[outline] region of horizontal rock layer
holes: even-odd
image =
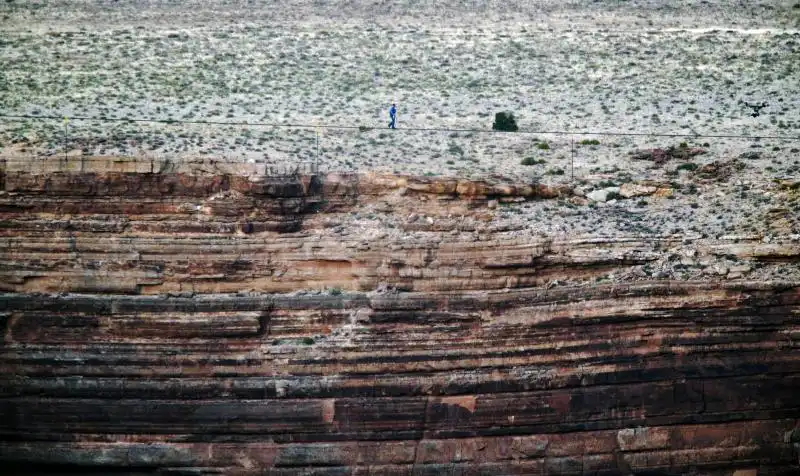
[[[263,178],[231,174],[111,172],[57,172],[46,174],[4,169],[0,211],[0,415],[0,460],[7,468],[44,473],[61,471],[190,474],[797,474],[800,411],[800,284],[790,281],[714,278],[701,281],[651,277],[609,279],[659,262],[689,259],[712,267],[718,259],[736,259],[747,269],[798,261],[800,245],[788,238],[765,242],[746,238],[529,236],[495,221],[486,202],[567,197],[569,190],[538,186],[368,175],[318,175]],[[407,217],[396,228],[364,227],[349,217],[369,213]]]

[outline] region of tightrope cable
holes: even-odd
[[[623,136],[650,137],[695,138],[726,138],[759,140],[764,139],[775,139],[793,141],[800,141],[800,136],[776,135],[718,134],[683,133],[629,132],[577,130],[522,130],[511,132],[488,129],[462,128],[409,127],[395,129],[393,133],[405,131],[451,132],[493,134],[522,134],[533,135],[537,134],[570,135]],[[120,118],[77,116],[69,116],[68,120],[78,120],[102,122],[147,123],[178,125],[184,124],[189,125],[246,126],[301,129],[316,129],[353,130],[366,131],[387,129],[385,127],[360,125],[354,126],[327,124],[284,123],[266,122],[232,121],[157,119],[145,118]],[[65,116],[9,114],[0,114],[1,119],[62,120]]]

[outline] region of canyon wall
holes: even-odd
[[[240,164],[168,165],[96,158],[83,164],[2,164],[0,182],[0,465],[25,473],[230,474],[638,474],[797,475],[800,438],[800,282],[741,271],[800,261],[800,243],[794,238],[761,239],[741,237],[535,235],[498,218],[495,211],[527,200],[572,200],[570,187],[391,175],[298,173],[275,175]],[[638,272],[669,260],[712,267],[733,257],[740,265],[700,280]]]

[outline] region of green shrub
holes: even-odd
[[[304,337],[302,340],[302,344],[306,345],[310,345],[314,344],[315,340],[311,337]]]
[[[533,157],[526,157],[522,159],[521,164],[522,165],[530,166],[534,165],[538,165],[546,163],[547,162],[543,159],[537,159]]]
[[[544,150],[549,150],[550,148],[550,146],[545,142],[541,142],[543,143],[539,143],[535,146],[539,149]]]
[[[560,168],[551,168],[546,171],[546,174],[551,175],[564,175],[565,173],[564,169]]]
[[[495,119],[492,128],[494,130],[512,132],[518,131],[518,127],[515,119],[513,113],[509,112],[499,112],[495,114]]]
[[[450,144],[448,148],[448,152],[453,155],[463,156],[464,155],[464,151],[462,147],[457,144]]]
[[[599,145],[600,143],[600,141],[596,139],[584,139],[580,141],[579,144],[584,145]]]
[[[677,168],[677,170],[683,170],[692,171],[696,170],[699,166],[697,164],[690,162],[686,162],[688,163],[680,164]]]

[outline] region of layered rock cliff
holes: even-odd
[[[230,164],[168,166],[98,159],[80,165],[2,164],[0,206],[0,415],[0,462],[10,470],[190,474],[664,474],[764,475],[797,474],[800,413],[800,283],[792,271],[800,258],[798,237],[538,233],[500,215],[532,201],[581,202],[570,187],[383,175],[297,173],[282,175]]]

